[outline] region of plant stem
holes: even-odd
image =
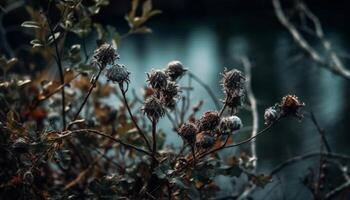
[[[91,85],[88,92],[83,101],[83,102],[79,108],[73,119],[73,121],[77,120],[77,117],[78,119],[80,113],[87,102],[89,97],[92,92],[93,88],[95,87],[101,73],[103,69],[103,67],[100,67],[99,71],[96,77],[95,78],[95,79]]]
[[[156,133],[156,129],[157,121],[153,119],[152,122],[152,134],[153,146],[152,153],[153,151],[153,156],[155,156],[157,151],[157,144]]]
[[[126,97],[126,93],[124,89],[123,88],[122,84],[119,84],[119,87],[122,93],[123,98],[124,102],[125,105],[128,111],[129,115],[131,119],[138,131],[141,136],[145,141],[147,146],[150,151],[152,150],[151,146],[149,142],[146,137],[146,136],[142,130],[138,125],[132,113],[127,101]]]

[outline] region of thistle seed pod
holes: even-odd
[[[183,76],[187,70],[185,68],[184,70],[183,64],[179,61],[173,61],[169,62],[166,69],[165,68],[165,72],[169,77],[171,81],[175,81]]]
[[[104,68],[104,67],[109,64],[113,64],[115,60],[119,58],[114,48],[110,44],[104,43],[98,48],[94,51],[93,60],[101,65],[99,66]]]
[[[146,114],[148,118],[152,120],[157,121],[162,117],[164,116],[165,112],[165,110],[161,103],[159,99],[154,96],[152,96],[146,99],[142,108],[142,112],[143,110],[144,114]]]
[[[226,105],[230,108],[236,108],[242,105],[242,104],[244,100],[244,94],[243,90],[240,90],[235,93],[228,95],[226,99]]]
[[[148,78],[147,82],[148,81],[150,85],[153,89],[165,89],[167,85],[167,80],[168,76],[162,71],[158,70],[153,70],[150,74],[147,73]]]
[[[129,76],[130,72],[128,71],[124,65],[121,65],[117,64],[107,69],[107,71],[106,76],[108,80],[112,81],[113,83],[117,83],[121,84],[125,82],[128,83],[129,83]]]
[[[269,125],[276,121],[279,117],[279,113],[276,109],[275,107],[270,107],[266,109],[264,115],[265,124],[268,125]]]
[[[214,144],[215,143],[215,139],[212,136],[204,134],[198,134],[196,138],[196,146],[200,148],[207,149],[211,148]]]
[[[224,91],[227,95],[229,95],[240,92],[240,90],[244,88],[245,78],[242,72],[238,70],[234,69],[233,69],[229,71],[226,68],[223,74],[222,83]]]
[[[298,97],[294,95],[288,95],[284,97],[283,96],[280,106],[282,112],[281,114],[282,116],[293,115],[299,117],[297,118],[302,118],[302,114],[300,112],[300,108],[305,106],[305,104],[304,103],[300,101]]]
[[[179,89],[178,85],[174,82],[170,81],[168,81],[167,86],[163,89],[161,90],[160,95],[160,99],[163,105],[171,110],[175,108],[177,98],[178,98]]]
[[[214,130],[218,125],[220,121],[220,118],[218,112],[214,111],[209,111],[205,113],[204,114],[200,119],[199,118],[198,125],[199,131],[203,131]]]
[[[223,134],[228,134],[232,133],[237,130],[241,129],[243,126],[242,122],[240,118],[236,116],[228,116],[230,117],[225,117],[221,119],[219,127],[220,132],[225,133]]]
[[[182,124],[178,131],[179,134],[187,143],[192,144],[194,143],[196,138],[196,134],[198,131],[198,130],[195,124],[191,123],[185,124],[187,123],[183,124]]]

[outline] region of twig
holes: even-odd
[[[299,47],[309,55],[311,59],[320,64],[320,66],[325,68],[336,74],[340,75],[350,81],[350,71],[346,69],[341,61],[335,52],[331,48],[331,44],[324,37],[323,31],[320,23],[317,17],[303,4],[302,8],[307,16],[312,20],[315,25],[316,34],[320,39],[325,50],[329,53],[331,58],[331,62],[327,62],[327,59],[323,59],[321,55],[311,46],[298,30],[294,24],[288,19],[284,12],[282,8],[279,0],[272,0],[276,16],[282,25],[288,30]]]
[[[318,133],[320,134],[322,142],[323,142],[326,148],[327,152],[332,152],[331,148],[325,136],[325,132],[324,129],[322,129],[319,125],[313,112],[311,111],[310,113],[311,119],[313,123],[317,129]]]
[[[157,150],[157,145],[156,132],[156,128],[157,122],[156,120],[152,120],[152,134],[153,148],[152,147],[153,156],[155,157]]]
[[[147,146],[150,151],[152,151],[151,145],[150,144],[145,134],[142,130],[138,125],[132,113],[127,101],[126,96],[126,91],[124,89],[122,84],[119,84],[119,87],[122,93],[123,98],[125,106],[127,109],[130,117],[132,121],[137,129],[139,133],[146,143]]]

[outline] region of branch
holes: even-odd
[[[336,53],[331,49],[331,43],[324,38],[324,34],[319,20],[304,4],[300,4],[300,8],[306,15],[309,19],[313,21],[316,30],[315,32],[317,36],[321,41],[324,48],[330,56],[332,62],[327,62],[327,59],[322,58],[322,56],[312,47],[298,30],[294,24],[288,19],[284,12],[282,8],[279,0],[272,0],[276,16],[282,25],[289,31],[297,45],[310,56],[310,58],[320,65],[322,67],[329,70],[334,73],[343,77],[348,80],[350,80],[350,71],[346,69]]]
[[[331,149],[331,148],[325,136],[325,132],[324,129],[322,129],[319,125],[313,112],[312,111],[310,112],[311,118],[311,119],[313,123],[317,129],[317,130],[321,137],[321,139],[324,144],[326,148],[327,152],[332,152]]]

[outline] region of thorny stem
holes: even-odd
[[[80,113],[87,102],[89,97],[92,92],[92,91],[95,87],[101,73],[104,67],[100,67],[98,73],[90,87],[88,92],[83,101],[83,103],[82,103],[74,117],[73,121],[77,120],[77,117],[78,119]]]
[[[135,126],[139,133],[146,143],[147,146],[150,151],[152,151],[151,145],[150,144],[145,134],[142,130],[138,125],[132,113],[126,98],[126,91],[124,89],[122,84],[119,84],[119,87],[121,91],[123,98],[125,106],[127,109],[130,117]]]

